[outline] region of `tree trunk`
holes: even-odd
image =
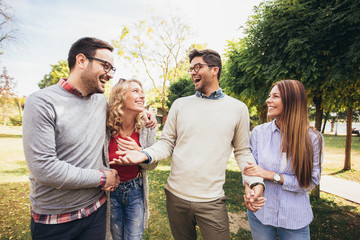
[[[311,192],[311,196],[316,197],[314,198],[320,199],[320,184],[316,186]]]
[[[321,95],[318,97],[314,97],[313,101],[315,105],[316,112],[315,123],[315,128],[319,131],[321,131],[321,126],[323,113],[322,104],[322,99]],[[319,184],[311,191],[311,195],[318,199],[320,199],[320,184]]]
[[[336,119],[332,119],[331,122],[331,128],[330,132],[334,132],[335,120]]]
[[[343,170],[351,170],[351,151],[352,133],[352,124],[353,112],[353,108],[350,107],[347,112],[347,116],[346,133],[346,138],[345,155],[345,159],[344,166]]]
[[[325,117],[323,126],[321,132],[323,135],[324,133],[327,121],[328,120],[327,117]]]
[[[15,101],[17,101],[17,104],[19,112],[20,118],[22,118],[22,112],[23,114],[22,109],[22,108],[20,100],[19,96],[18,98],[17,96]]]
[[[324,122],[321,133],[323,134],[325,132],[325,128],[328,120],[330,116],[330,111],[327,111],[324,118]]]
[[[315,123],[315,128],[319,131],[321,131],[321,126],[323,114],[323,110],[321,104],[322,106],[322,100],[321,96],[319,97],[314,97],[313,101],[315,105],[316,112]]]
[[[338,115],[336,118],[336,123],[334,136],[337,136],[338,124]]]
[[[5,111],[3,114],[3,126],[5,126],[6,128],[7,124],[7,114]]]

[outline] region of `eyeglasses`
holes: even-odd
[[[115,67],[114,67],[108,62],[104,60],[98,58],[86,56],[85,54],[85,58],[86,57],[89,59],[98,61],[102,63],[103,63],[103,68],[106,73],[110,72],[111,70],[113,74],[115,73],[116,69]]]
[[[192,68],[191,66],[188,71],[190,75],[193,70],[194,70],[196,74],[200,69],[201,69],[203,65],[207,65],[209,67],[213,67],[216,65],[211,65],[200,63],[195,64]]]
[[[120,78],[117,84],[121,84],[127,81],[126,79]]]

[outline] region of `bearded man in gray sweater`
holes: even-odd
[[[68,79],[61,79],[59,83],[31,94],[26,101],[23,122],[23,137],[24,151],[30,174],[31,189],[30,193],[31,207],[31,234],[33,239],[104,239],[106,228],[106,199],[105,190],[111,190],[117,187],[120,181],[116,171],[105,167],[105,160],[103,149],[105,134],[106,117],[105,113],[107,105],[106,97],[103,95],[106,82],[113,78],[115,70],[113,66],[112,46],[101,40],[94,38],[82,38],[75,42],[69,51],[68,60],[70,71]]]

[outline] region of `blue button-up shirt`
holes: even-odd
[[[225,95],[220,87],[219,89],[215,91],[208,96],[204,95],[204,93],[197,91],[196,90],[195,96],[198,97],[207,99],[211,99],[216,100],[224,97]]]
[[[313,219],[313,215],[309,199],[308,189],[304,189],[300,186],[294,173],[291,169],[291,156],[288,163],[286,159],[286,154],[281,152],[281,138],[280,131],[276,125],[274,121],[260,125],[254,128],[251,134],[250,145],[253,155],[258,165],[264,169],[283,174],[284,179],[284,183],[281,185],[269,180],[264,180],[266,187],[266,191],[264,191],[264,195],[267,200],[264,207],[255,213],[258,220],[264,224],[289,229],[299,229],[309,224]],[[323,159],[319,157],[320,151],[323,147],[320,142],[318,136],[313,130],[309,130],[310,137],[313,144],[313,155],[314,163],[312,175],[312,181],[313,187],[319,183],[320,179],[320,162]]]

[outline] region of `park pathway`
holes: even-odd
[[[320,190],[324,192],[330,193],[336,195],[353,202],[359,204],[360,204],[360,183],[345,180],[328,175],[322,175],[321,177],[320,186]]]

